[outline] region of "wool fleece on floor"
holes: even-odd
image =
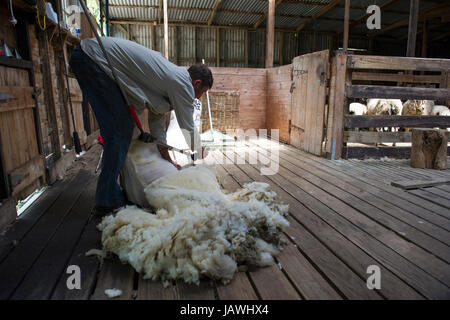
[[[288,211],[288,206],[278,202],[275,194],[266,183],[255,182],[247,184],[237,192],[227,194],[221,189],[213,168],[205,166],[195,166],[163,176],[149,184],[144,190],[145,196],[150,206],[154,208],[156,214],[133,206],[126,207],[113,216],[105,217],[98,226],[102,233],[103,250],[117,255],[122,261],[131,265],[146,279],[160,279],[167,283],[171,279],[183,279],[185,282],[199,284],[200,278],[204,276],[227,283],[241,267],[269,266],[273,261],[273,256],[277,254],[281,248],[281,231],[289,225],[285,217]]]

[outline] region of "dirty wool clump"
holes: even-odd
[[[161,279],[166,282],[170,279],[183,279],[188,283],[199,284],[200,277],[205,276],[228,283],[240,266],[267,266],[273,262],[273,256],[277,254],[281,248],[281,230],[289,225],[285,217],[289,206],[276,203],[276,194],[270,190],[268,184],[257,182],[246,184],[244,188],[229,194],[223,193],[212,169],[204,166],[196,166],[163,177],[155,181],[145,188],[145,194],[150,205],[157,210],[155,215],[131,205],[120,211],[114,216],[105,217],[98,227],[102,232],[102,243],[105,251],[115,253],[124,262],[130,263],[146,279]]]

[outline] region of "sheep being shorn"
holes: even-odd
[[[113,216],[105,217],[98,227],[102,232],[103,251],[115,253],[124,262],[128,262],[146,279],[161,279],[167,284],[170,279],[184,279],[185,282],[199,284],[200,277],[205,276],[226,283],[232,279],[235,272],[242,267],[268,266],[273,262],[273,255],[277,254],[281,248],[281,231],[290,224],[285,217],[288,211],[288,206],[277,202],[275,193],[271,191],[268,184],[257,182],[246,184],[244,188],[229,194],[222,192],[213,170],[205,166],[196,166],[166,175],[152,182],[145,188],[144,192],[149,204],[156,209],[156,215],[135,206],[126,207]]]

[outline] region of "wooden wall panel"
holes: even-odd
[[[291,96],[292,74],[292,64],[280,67],[268,69],[267,74],[267,94],[266,121],[266,127],[268,130],[273,129],[279,129],[279,140],[289,143],[289,122],[291,118]]]
[[[224,91],[235,91],[239,92],[240,98],[240,104],[239,111],[241,128],[245,130],[250,129],[255,129],[266,128],[266,96],[267,84],[266,69],[225,68],[210,67],[214,77],[213,90]],[[204,105],[202,107],[208,107]]]

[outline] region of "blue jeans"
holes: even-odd
[[[126,102],[117,84],[91,59],[90,59],[78,45],[72,53],[69,63],[83,93],[87,98],[93,110],[100,128],[100,131],[104,141],[103,167],[97,183],[96,196],[95,198],[97,206],[111,207],[117,207],[125,205],[125,198],[117,182],[117,180],[126,157],[132,137],[134,125],[128,110]]]

